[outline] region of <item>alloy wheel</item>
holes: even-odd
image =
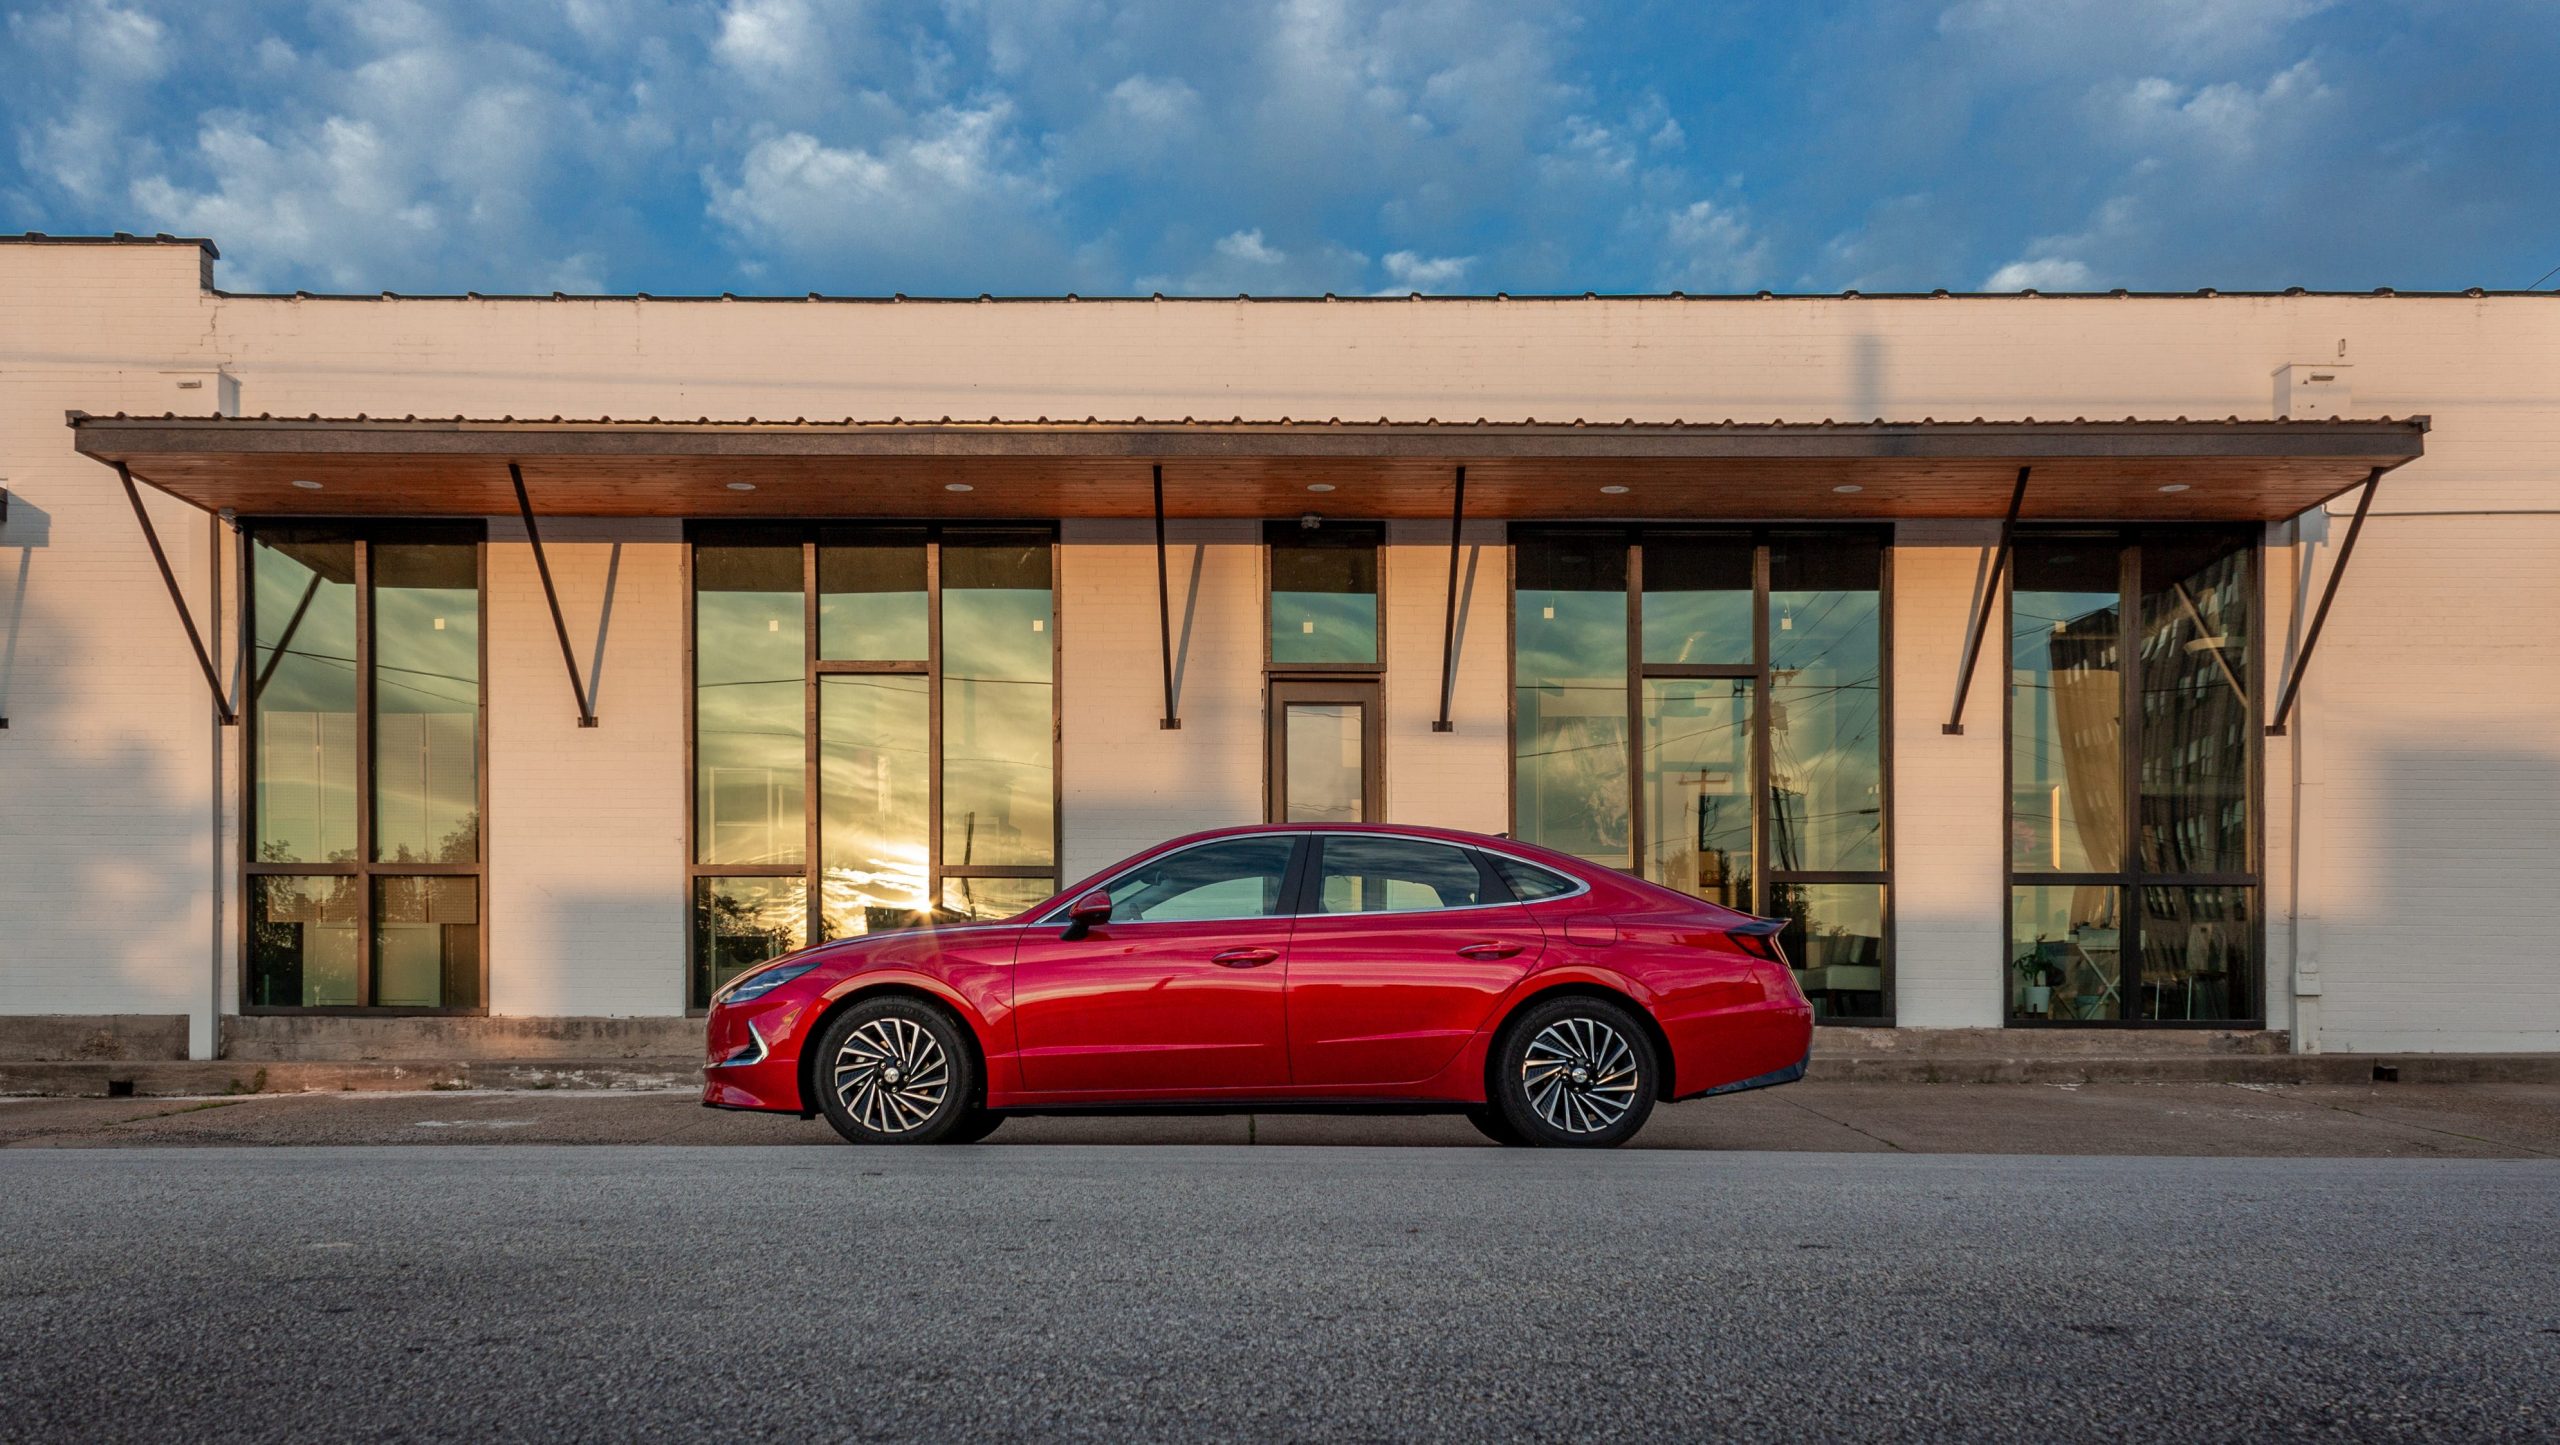
[[[1521,1067],[1522,1089],[1531,1108],[1547,1125],[1571,1135],[1595,1135],[1618,1124],[1635,1104],[1641,1087],[1639,1056],[1629,1041],[1608,1023],[1584,1014],[1558,1019],[1539,1031],[1528,1043]]]
[[[834,1063],[834,1090],[847,1113],[864,1127],[887,1136],[921,1129],[939,1113],[952,1087],[952,1070],[943,1046],[921,1024],[893,1014],[869,1019],[847,1035]]]

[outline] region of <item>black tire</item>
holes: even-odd
[[[943,1144],[974,1144],[982,1141],[998,1129],[1005,1121],[1007,1115],[982,1108],[973,1108],[965,1119],[937,1141]]]
[[[812,1071],[819,1109],[842,1137],[857,1144],[928,1144],[945,1141],[983,1112],[975,1106],[982,1089],[975,1056],[961,1024],[943,1008],[911,997],[889,996],[859,1002],[832,1020],[820,1037]]]
[[[1466,1119],[1477,1131],[1494,1144],[1506,1147],[1521,1147],[1526,1141],[1511,1126],[1498,1107],[1492,1106],[1469,1107],[1465,1112]]]
[[[1655,1102],[1662,1073],[1648,1031],[1630,1008],[1601,998],[1569,995],[1534,1004],[1513,1019],[1496,1045],[1492,1082],[1493,1098],[1505,1121],[1528,1146],[1606,1148],[1624,1143],[1643,1127]]]

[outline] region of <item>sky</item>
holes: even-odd
[[[1514,0],[447,0],[189,1],[41,0],[0,6],[0,233],[177,232],[216,240],[229,290],[916,294],[1460,293],[2527,287],[2560,261],[2560,0],[1845,0],[1841,4]]]

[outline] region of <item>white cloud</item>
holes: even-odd
[[[978,108],[946,108],[918,118],[911,129],[869,146],[832,146],[803,131],[765,137],[750,145],[732,180],[715,169],[705,173],[710,215],[752,252],[768,250],[800,258],[827,257],[864,276],[866,289],[920,288],[929,283],[966,285],[974,271],[993,272],[1036,258],[1062,259],[1066,252],[1049,209],[1054,194],[1035,172],[1010,166],[1009,106],[1000,100]]]
[[[1262,230],[1256,229],[1232,233],[1220,239],[1214,247],[1218,255],[1228,261],[1250,266],[1277,266],[1287,263],[1286,254],[1267,245]]]
[[[1446,293],[1459,289],[1476,258],[1472,256],[1423,257],[1412,250],[1392,252],[1382,258],[1382,264],[1393,284],[1389,293],[1432,292]]]
[[[1751,289],[1759,280],[1767,265],[1767,244],[1755,236],[1749,222],[1734,209],[1707,199],[1671,211],[1659,222],[1664,250],[1657,281],[1664,289],[1713,292]]]
[[[2333,97],[2314,60],[2306,58],[2270,77],[2261,87],[2231,81],[2187,88],[2157,75],[2111,85],[2100,92],[2102,112],[2119,137],[2134,144],[2153,147],[2176,146],[2231,160],[2246,160],[2270,144],[2289,139],[2306,112],[2319,109]]]
[[[2257,51],[2278,41],[2291,26],[2333,6],[2337,0],[1964,0],[1940,12],[1937,29],[1948,38],[1985,47],[1979,57],[1988,64],[2027,69],[2092,66],[2114,69],[2132,55],[2155,55],[2185,64],[2206,63]]]
[[[1122,80],[1109,93],[1110,106],[1120,116],[1143,126],[1170,127],[1186,123],[1197,109],[1200,99],[1196,90],[1180,81],[1134,74]]]
[[[1990,292],[2011,292],[2031,289],[2041,291],[2083,291],[2093,289],[2093,273],[2084,262],[2060,256],[2045,256],[2014,261],[2000,267],[1987,278],[1981,289]]]
[[[722,13],[713,52],[724,65],[752,82],[787,83],[824,70],[829,60],[826,34],[807,0],[731,0]]]

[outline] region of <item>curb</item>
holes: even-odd
[[[691,1089],[701,1085],[700,1063],[693,1059],[616,1058],[596,1060],[467,1060],[399,1062],[268,1062],[235,1060],[0,1063],[0,1095],[68,1097],[188,1097],[326,1092],[402,1092],[482,1090],[554,1090],[571,1091]]]

